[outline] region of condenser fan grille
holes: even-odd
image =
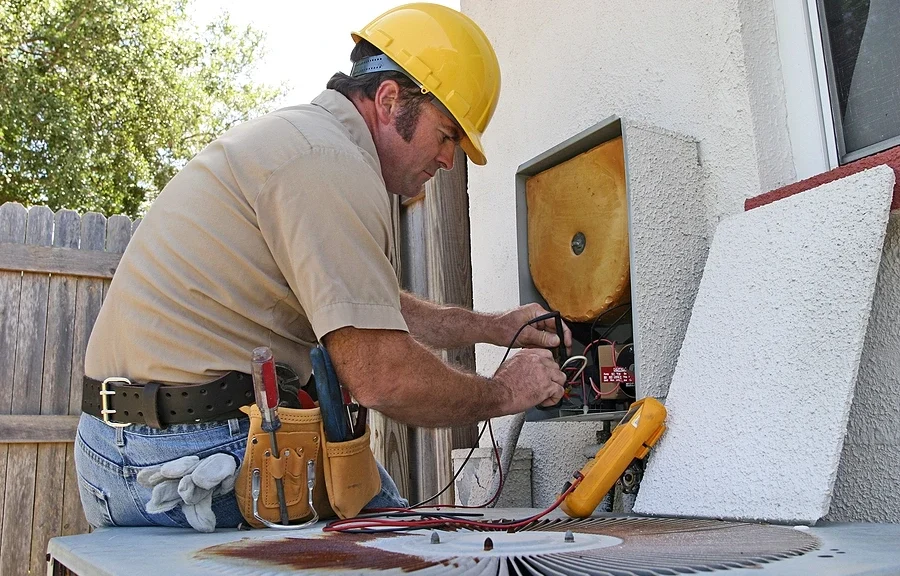
[[[790,528],[709,520],[647,518],[593,518],[589,519],[554,519],[537,521],[516,532],[438,531],[440,543],[431,543],[432,531],[397,534],[320,534],[315,537],[283,537],[272,539],[250,539],[207,548],[197,553],[196,559],[226,574],[259,573],[264,564],[266,572],[368,572],[427,575],[446,574],[485,575],[589,575],[642,576],[670,575],[742,568],[758,568],[765,564],[807,553],[820,547],[819,540],[810,534]],[[491,537],[490,550],[485,550],[484,539]]]

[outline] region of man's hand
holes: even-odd
[[[537,303],[531,303],[509,311],[499,316],[497,321],[500,326],[499,337],[492,343],[501,346],[509,346],[511,340],[514,335],[526,322],[549,312]],[[517,338],[514,346],[526,348],[553,348],[559,346],[559,340],[556,334],[555,320],[550,318],[524,328]],[[567,351],[571,353],[572,335],[567,325],[563,322],[564,341]]]
[[[551,406],[557,403],[562,397],[567,378],[556,363],[550,351],[545,349],[521,350],[501,365],[492,380],[502,384],[512,393],[512,412],[521,412],[538,405]]]
[[[433,348],[443,349],[469,346],[478,343],[487,343],[507,347],[516,333],[527,321],[548,312],[537,303],[528,304],[499,315],[477,312],[456,306],[438,305],[401,291],[401,309],[412,336],[417,340]],[[519,335],[513,347],[534,348],[554,348],[559,345],[554,318],[525,327]],[[572,337],[569,328],[563,323],[563,339],[567,350],[571,351]]]

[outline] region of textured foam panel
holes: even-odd
[[[724,220],[717,228],[667,398],[668,430],[653,452],[634,507],[636,513],[812,523],[827,514],[840,457],[883,245],[894,178],[891,168],[881,166]]]

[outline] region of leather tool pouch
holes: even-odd
[[[360,438],[345,442],[325,443],[320,408],[308,409],[278,408],[281,426],[276,433],[281,458],[276,460],[271,453],[270,433],[262,431],[260,411],[255,404],[241,409],[250,415],[250,427],[245,455],[235,486],[236,499],[242,515],[252,527],[264,527],[253,515],[253,469],[260,470],[260,492],[257,504],[257,514],[271,523],[281,522],[275,478],[282,477],[289,519],[293,522],[311,519],[313,512],[308,505],[307,476],[309,460],[314,461],[315,479],[312,502],[319,518],[330,518],[336,515],[342,518],[354,517],[381,489],[379,472],[369,445],[369,430]]]
[[[324,464],[326,485],[331,506],[339,518],[354,518],[366,504],[380,492],[381,488],[380,476],[374,456],[370,448],[370,431],[367,425],[365,433],[359,438],[343,442],[325,442],[325,460]]]

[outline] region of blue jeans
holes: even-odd
[[[87,520],[93,527],[112,526],[162,526],[191,528],[180,507],[158,514],[149,514],[144,508],[151,496],[151,489],[137,483],[136,476],[142,469],[190,455],[196,455],[202,458],[217,453],[231,454],[239,465],[243,459],[249,428],[249,418],[242,418],[219,422],[174,425],[162,430],[143,425],[133,425],[123,428],[112,428],[95,417],[83,413],[78,426],[74,453],[81,500]],[[213,497],[212,505],[217,528],[233,528],[243,521],[233,491]],[[400,496],[395,483],[379,463],[382,491],[366,506],[372,508],[408,506],[408,502]]]

